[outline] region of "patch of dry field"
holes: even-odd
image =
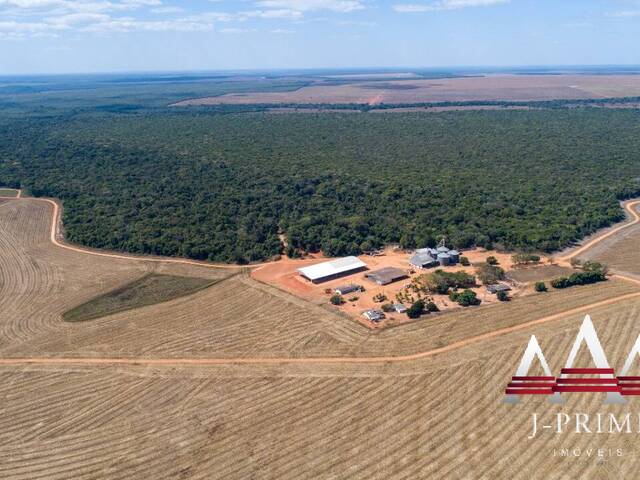
[[[546,265],[542,266],[534,266],[515,269],[508,272],[508,278],[520,283],[527,283],[541,281],[546,281],[558,277],[570,275],[574,271],[573,269],[557,265]]]
[[[460,101],[516,101],[601,98],[636,96],[640,95],[640,76],[628,75],[491,75],[482,77],[453,78],[422,80],[417,79],[390,81],[380,84],[376,82],[359,82],[343,85],[314,85],[291,92],[271,92],[232,94],[215,97],[185,100],[174,105],[256,104],[308,103],[327,104],[358,103],[364,104]]]
[[[531,333],[537,334],[554,374],[564,363],[584,313],[572,313],[559,319],[428,358],[405,362],[228,364],[215,366],[87,365],[0,366],[0,478],[13,480],[100,479],[361,479],[521,479],[632,478],[640,466],[636,435],[544,434],[529,441],[531,413],[560,412],[560,407],[548,407],[543,398],[528,398],[516,407],[502,404],[503,393]],[[433,346],[638,291],[637,285],[619,280],[518,299],[512,302],[426,318],[423,322],[373,333],[322,306],[318,306],[240,274],[187,265],[151,264],[138,261],[89,256],[55,247],[48,240],[51,206],[30,199],[0,203],[0,356],[120,357],[158,358],[399,355],[428,350]],[[222,279],[219,283],[194,295],[80,324],[66,324],[59,316],[67,309],[152,271]],[[589,308],[612,365],[619,369],[640,328],[640,295],[612,304]],[[563,412],[637,412],[637,398],[627,407],[601,407],[602,394],[572,395]],[[553,458],[553,448],[626,448],[622,458]]]
[[[179,368],[119,367],[0,368],[0,395],[3,400],[0,421],[0,478],[39,479],[221,478],[382,480],[411,478],[506,479],[632,478],[640,463],[635,435],[542,434],[539,438],[528,440],[531,413],[636,411],[634,398],[630,407],[601,407],[602,394],[572,395],[564,408],[548,406],[543,398],[529,398],[514,407],[502,403],[504,386],[514,371],[530,332],[523,332],[442,356],[405,364],[341,365],[234,366]],[[640,300],[591,311],[608,356],[618,369],[639,330]],[[553,370],[558,370],[565,360],[582,316],[575,316],[535,329]],[[625,448],[622,458],[553,458],[553,448]]]

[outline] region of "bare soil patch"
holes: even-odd
[[[557,265],[544,265],[540,266],[533,266],[525,268],[519,268],[511,270],[508,274],[508,277],[519,283],[529,283],[539,281],[546,281],[557,277],[566,276],[574,272],[572,269]]]

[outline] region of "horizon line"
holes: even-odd
[[[50,76],[54,77],[75,76],[124,75],[173,75],[194,74],[198,75],[223,74],[256,74],[277,72],[282,73],[289,72],[293,73],[298,72],[308,73],[319,72],[356,72],[413,73],[422,71],[471,70],[469,71],[497,70],[542,69],[550,71],[564,69],[603,69],[607,68],[630,69],[637,69],[640,73],[640,64],[531,64],[509,65],[453,65],[431,66],[399,66],[341,67],[302,67],[242,68],[204,69],[188,69],[166,70],[162,69],[152,70],[119,70],[52,72],[24,73],[6,73],[0,74],[0,78],[27,77],[41,77]]]

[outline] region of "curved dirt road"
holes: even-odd
[[[382,357],[318,357],[296,358],[250,358],[174,359],[116,358],[22,358],[0,359],[0,365],[108,365],[120,364],[133,365],[184,366],[193,365],[197,366],[235,364],[308,364],[347,363],[382,363],[411,361],[425,358],[459,349],[469,345],[559,319],[564,316],[583,312],[590,309],[615,303],[619,301],[640,297],[640,291],[592,303],[585,306],[570,309],[518,325],[507,327],[452,343],[446,346],[414,354]],[[57,241],[57,227],[59,220],[59,207],[56,202],[48,199],[37,199],[54,204],[54,211],[50,239],[56,246],[86,254],[124,259],[159,262],[185,263],[219,268],[212,264],[203,264],[194,261],[175,259],[166,260],[96,252],[63,244]],[[640,204],[640,200],[631,202],[625,205],[626,210],[632,215],[633,220],[611,230],[600,236],[593,239],[570,254],[558,259],[563,262],[567,262],[594,245],[622,230],[640,222],[640,216],[632,207]],[[640,280],[616,274],[611,277],[631,282],[640,285]],[[239,268],[227,265],[226,268]]]
[[[640,216],[633,207],[640,204],[640,200],[630,202],[625,205],[625,209],[631,214],[633,221],[625,223],[606,232],[589,241],[574,251],[571,252],[567,255],[562,257],[558,257],[558,261],[568,261],[609,237],[620,231],[636,224],[640,221]]]
[[[52,222],[50,232],[50,241],[57,247],[83,254],[119,259],[158,263],[168,263],[192,265],[209,268],[239,269],[244,268],[252,268],[266,265],[272,262],[267,262],[248,265],[240,265],[220,264],[208,262],[175,258],[161,258],[138,256],[131,254],[122,254],[103,252],[70,245],[58,239],[63,237],[59,233],[59,226],[61,222],[61,209],[58,203],[53,200],[44,198],[26,197],[21,197],[21,190],[18,191],[17,197],[0,197],[0,199],[14,200],[19,199],[24,200],[45,202],[53,206]]]

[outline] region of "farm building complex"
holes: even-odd
[[[367,265],[356,257],[349,256],[298,269],[299,274],[314,283],[320,283],[355,273],[361,271],[366,270]]]
[[[441,244],[438,248],[425,248],[416,250],[414,254],[409,260],[411,265],[417,268],[424,269],[439,266],[445,266],[457,264],[460,258],[460,253],[456,250],[451,250]]]

